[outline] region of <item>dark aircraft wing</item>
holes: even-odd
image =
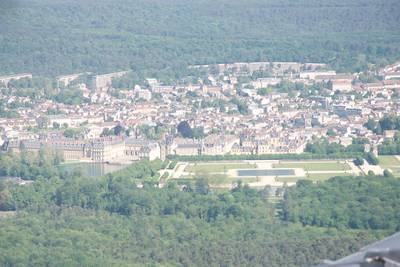
[[[327,261],[315,267],[383,267],[400,267],[400,232],[399,232],[391,236],[382,240],[361,248],[360,251],[343,258],[336,261]]]

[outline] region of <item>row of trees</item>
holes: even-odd
[[[169,155],[168,158],[172,160],[183,161],[213,161],[236,160],[300,160],[323,159],[341,159],[354,158],[358,156],[364,156],[364,153],[356,152],[337,153],[325,154],[317,154],[306,152],[307,153],[295,154],[265,154],[257,155],[259,154],[243,155],[229,155],[231,154],[212,156],[213,155],[190,156],[181,156]]]
[[[379,159],[372,153],[370,152],[366,154],[365,157],[366,160],[369,164],[374,165],[378,165],[379,163]]]
[[[384,130],[400,130],[400,116],[391,115],[387,115],[380,119],[378,122],[372,119],[369,119],[365,125],[366,128],[378,134],[382,134]]]
[[[365,149],[365,144],[369,142],[365,139],[353,139],[352,144],[346,147],[340,144],[336,143],[335,142],[331,143],[326,138],[322,138],[320,139],[314,139],[310,144],[309,142],[306,146],[305,151],[314,154],[318,154],[322,155],[327,154],[327,155],[336,154],[336,155],[352,153],[364,153]]]
[[[378,146],[378,153],[381,155],[400,155],[400,132],[397,132],[393,139],[393,140],[388,139],[384,141],[381,145]]]

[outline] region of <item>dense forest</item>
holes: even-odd
[[[353,178],[351,177],[335,177],[324,183],[318,184],[314,184],[308,181],[300,181],[295,188],[288,189],[285,196],[282,215],[285,220],[315,226],[360,229],[387,229],[400,230],[400,206],[398,201],[400,194],[400,180],[396,178],[390,177],[374,176],[370,176]]]
[[[346,225],[336,228],[305,226],[301,223],[286,222],[278,217],[275,204],[268,202],[268,190],[257,191],[239,183],[238,187],[229,191],[217,191],[210,189],[206,179],[199,177],[183,191],[180,186],[172,183],[162,189],[154,187],[153,174],[162,166],[162,162],[141,161],[125,170],[96,179],[83,178],[78,172],[64,173],[58,168],[43,168],[43,166],[54,166],[57,157],[43,150],[39,155],[27,154],[20,156],[9,154],[1,156],[1,165],[10,164],[10,158],[14,158],[13,170],[15,174],[23,173],[23,169],[38,167],[37,176],[33,184],[22,186],[0,180],[0,210],[17,212],[14,216],[0,218],[0,266],[144,266],[308,266],[326,258],[337,258],[354,251],[372,241],[389,234],[393,231],[392,219],[378,230],[352,229]],[[299,194],[304,193],[305,187],[302,183],[290,190],[290,194],[296,194],[300,203],[308,203],[309,197],[300,198]],[[375,202],[365,202],[367,208],[378,209]],[[350,198],[349,191],[342,191],[339,197]],[[384,188],[394,185],[392,191],[397,190],[393,182],[389,182]],[[368,197],[365,190],[359,190],[360,196]],[[145,182],[142,187],[137,187],[140,181]],[[393,203],[386,200],[383,205]],[[335,191],[326,195],[339,194]],[[319,210],[309,208],[310,212]]]
[[[0,73],[32,72],[36,74],[49,75],[72,73],[83,71],[103,72],[127,69],[153,71],[170,75],[186,73],[188,64],[199,64],[241,61],[308,61],[328,63],[340,71],[365,69],[368,63],[386,64],[400,57],[400,2],[396,0],[379,1],[371,0],[347,0],[343,1],[323,0],[304,0],[300,1],[284,0],[252,0],[248,1],[230,0],[151,0],[18,0],[2,0],[0,6]]]
[[[189,192],[181,192],[173,188],[158,190],[153,188],[137,189],[130,184],[122,181],[109,180],[103,183],[73,180],[63,182],[54,179],[51,183],[40,181],[32,187],[19,188],[15,196],[17,203],[24,211],[14,218],[0,220],[1,251],[0,262],[2,266],[42,266],[49,265],[56,266],[108,265],[132,266],[133,262],[139,266],[143,264],[169,266],[201,266],[210,265],[233,266],[243,265],[250,266],[303,266],[316,262],[321,258],[342,256],[352,250],[374,239],[374,235],[365,231],[340,231],[332,229],[305,228],[298,225],[285,225],[273,221],[273,216],[269,207],[255,191],[247,188],[241,188],[229,193],[218,195],[206,195],[200,190]]]

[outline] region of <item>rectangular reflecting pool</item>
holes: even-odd
[[[295,171],[292,169],[270,169],[260,170],[256,169],[254,170],[238,170],[237,174],[238,174],[239,177],[248,176],[255,176],[253,177],[260,176],[291,176],[295,175]]]

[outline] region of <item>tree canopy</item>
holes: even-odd
[[[340,71],[358,70],[365,69],[368,63],[386,64],[400,58],[400,34],[398,30],[400,3],[396,0],[389,0],[382,2],[371,0],[348,0],[344,1],[322,0],[293,1],[289,0],[257,1],[222,0],[214,1],[207,0],[195,1],[171,0],[87,0],[83,1],[49,0],[5,0],[0,3],[0,17],[2,24],[0,31],[0,73],[30,72],[55,75],[86,71],[105,72],[121,69],[146,70],[150,76],[155,69],[159,74],[174,77],[176,73],[185,73],[187,64],[209,64],[239,61],[274,61],[327,62]],[[123,87],[131,87],[132,83],[121,79],[115,83]]]
[[[296,187],[288,189],[284,199],[282,216],[285,220],[293,222],[299,222],[305,225],[310,225],[324,227],[331,227],[361,229],[385,229],[400,230],[400,206],[398,202],[398,197],[400,193],[400,180],[392,177],[374,176],[367,176],[365,177],[335,177],[323,183],[315,184],[309,181],[302,181],[298,182]]]
[[[48,265],[57,266],[108,265],[129,266],[157,265],[168,266],[310,266],[325,258],[335,258],[343,256],[386,234],[399,224],[396,196],[399,186],[394,178],[373,177],[356,179],[335,178],[322,185],[316,185],[306,182],[299,182],[297,186],[288,190],[283,207],[286,223],[276,216],[275,205],[265,198],[264,190],[258,191],[240,183],[234,189],[222,192],[210,189],[207,179],[199,177],[184,190],[171,181],[165,188],[156,188],[159,169],[167,165],[160,161],[140,161],[124,169],[100,178],[92,179],[81,177],[80,172],[64,173],[58,167],[48,173],[45,166],[59,164],[43,150],[40,155],[27,157],[10,154],[2,156],[18,163],[13,169],[19,174],[25,165],[38,171],[33,184],[25,186],[0,181],[0,211],[17,211],[16,215],[6,218],[0,218],[0,265],[7,266]],[[292,221],[324,227],[305,227]],[[377,232],[365,229],[385,229]],[[320,195],[320,202],[313,200]],[[1,166],[11,163],[2,161]],[[387,194],[378,196],[379,191]],[[345,228],[355,228],[359,230],[349,230]],[[325,226],[339,227],[334,229]],[[356,193],[352,196],[351,189]]]

